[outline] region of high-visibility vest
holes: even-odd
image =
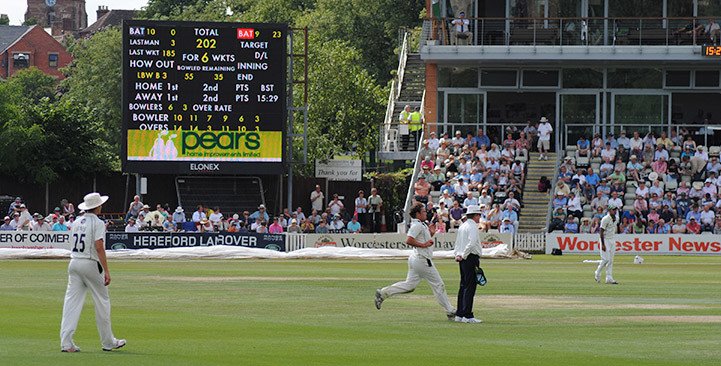
[[[411,123],[410,121],[409,131],[414,131],[421,130],[423,126],[422,125],[422,116],[420,112],[416,111],[415,111],[410,114]]]
[[[408,112],[404,110],[400,112],[399,121],[402,124],[407,124],[409,123],[412,112]]]

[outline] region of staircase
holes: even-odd
[[[413,111],[416,107],[421,107],[423,93],[425,86],[425,65],[421,59],[419,54],[408,54],[402,83],[398,99],[395,101],[393,113],[393,122],[398,122],[398,118],[405,105],[409,105]],[[407,151],[414,151],[419,148],[414,141],[410,141]]]
[[[523,190],[523,207],[519,221],[519,233],[532,233],[545,232],[547,228],[547,221],[548,207],[551,196],[552,189],[547,193],[538,192],[537,185],[541,176],[546,176],[551,182],[556,174],[556,152],[548,153],[548,160],[539,161],[539,152],[531,152],[529,155],[529,160],[525,184]]]

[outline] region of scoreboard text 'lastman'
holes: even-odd
[[[284,137],[287,114],[286,86],[287,64],[287,24],[171,22],[134,20],[123,22],[123,171],[135,173],[153,173],[182,174],[186,173],[249,174],[277,173],[283,170],[284,152]]]

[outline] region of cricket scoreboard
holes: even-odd
[[[288,28],[285,24],[225,23],[130,20],[123,23],[123,82],[122,99],[123,121],[123,171],[134,173],[269,174],[283,172],[285,130],[287,114],[286,78]]]

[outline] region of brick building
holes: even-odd
[[[25,14],[25,21],[34,20],[36,24],[44,28],[52,28],[51,32],[53,36],[59,36],[69,33],[74,33],[88,26],[86,7],[85,0],[27,0],[27,10]]]
[[[0,78],[6,79],[21,69],[34,66],[49,75],[59,78],[64,77],[59,69],[66,66],[72,61],[72,57],[60,43],[39,26],[0,26]]]

